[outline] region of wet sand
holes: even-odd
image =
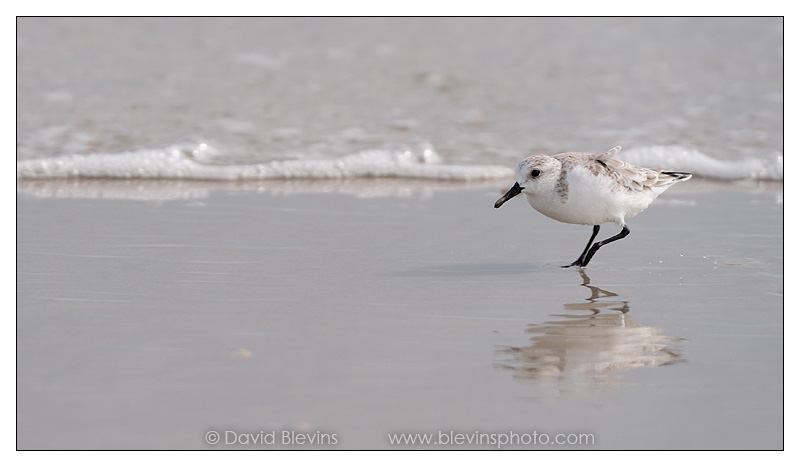
[[[585,272],[559,267],[576,259],[592,229],[561,224],[537,214],[520,198],[495,211],[491,206],[507,186],[502,181],[475,185],[434,184],[392,180],[248,185],[117,182],[17,182],[17,448],[22,449],[207,449],[260,448],[393,449],[390,434],[433,434],[431,441],[415,448],[496,449],[500,434],[538,435],[539,444],[512,444],[505,449],[781,449],[783,445],[783,185],[719,184],[696,180],[672,188],[645,212],[630,220],[631,235],[601,249]],[[592,434],[583,446],[542,443],[542,436]],[[454,441],[456,435],[486,434],[482,444]],[[614,225],[601,229],[601,238],[617,233]]]

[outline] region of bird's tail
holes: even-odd
[[[688,180],[692,177],[691,173],[684,172],[668,171],[662,171],[661,174],[669,176],[675,179],[675,181],[683,181]]]

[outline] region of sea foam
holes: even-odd
[[[783,155],[779,153],[769,154],[759,158],[724,160],[715,159],[693,148],[676,145],[668,146],[652,146],[638,147],[622,151],[617,157],[632,164],[657,169],[687,171],[701,177],[723,180],[739,180],[743,179],[766,180],[783,180]]]
[[[17,161],[17,178],[24,179],[91,178],[118,179],[163,179],[236,181],[310,179],[333,179],[378,177],[465,181],[504,178],[513,176],[513,168],[496,165],[454,165],[444,164],[440,156],[430,147],[415,152],[409,149],[389,150],[379,149],[362,151],[341,158],[324,160],[278,160],[248,165],[209,163],[209,154],[216,152],[206,144],[192,146],[178,145],[162,149],[133,151],[116,154],[70,155],[58,157]]]
[[[341,158],[309,160],[276,160],[251,164],[237,164],[223,163],[219,151],[206,144],[183,144],[160,149],[144,149],[112,154],[69,155],[57,157],[22,160],[17,162],[17,179],[108,179],[244,181],[309,179],[323,180],[369,178],[397,178],[448,181],[470,181],[500,179],[513,177],[514,162],[504,165],[479,165],[447,164],[429,144],[419,149],[377,149],[361,151]],[[758,180],[783,180],[783,155],[779,153],[769,154],[759,158],[724,160],[715,159],[693,148],[681,146],[644,146],[621,151],[618,158],[636,165],[656,169],[688,171],[699,177],[723,180],[753,179]]]

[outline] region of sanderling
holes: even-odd
[[[613,158],[622,148],[617,146],[602,154],[579,153],[575,152],[552,155],[533,155],[521,161],[516,168],[516,184],[494,204],[497,209],[510,199],[521,193],[526,194],[529,204],[537,211],[560,222],[593,226],[593,232],[589,241],[578,259],[566,267],[574,266],[585,267],[600,247],[625,237],[630,233],[625,221],[647,208],[655,198],[673,184],[691,178],[691,173],[646,169]],[[602,223],[615,222],[623,229],[616,235],[593,244]]]

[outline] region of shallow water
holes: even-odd
[[[631,222],[632,235],[602,249],[584,273],[558,267],[576,256],[590,230],[549,221],[520,201],[496,211],[490,208],[498,191],[481,188],[436,191],[425,196],[360,198],[344,194],[275,194],[212,189],[205,198],[142,201],[19,196],[18,233],[18,448],[234,448],[243,444],[225,443],[225,432],[249,434],[295,432],[328,437],[325,448],[392,448],[388,436],[403,433],[436,435],[424,448],[497,448],[499,435],[593,435],[591,445],[515,444],[512,448],[664,448],[777,449],[783,446],[783,265],[780,191],[736,188],[728,183],[710,190],[679,186]],[[447,444],[450,434],[485,435],[484,444]],[[222,441],[210,446],[203,438],[210,429],[221,433]],[[280,441],[257,447],[309,447]]]

